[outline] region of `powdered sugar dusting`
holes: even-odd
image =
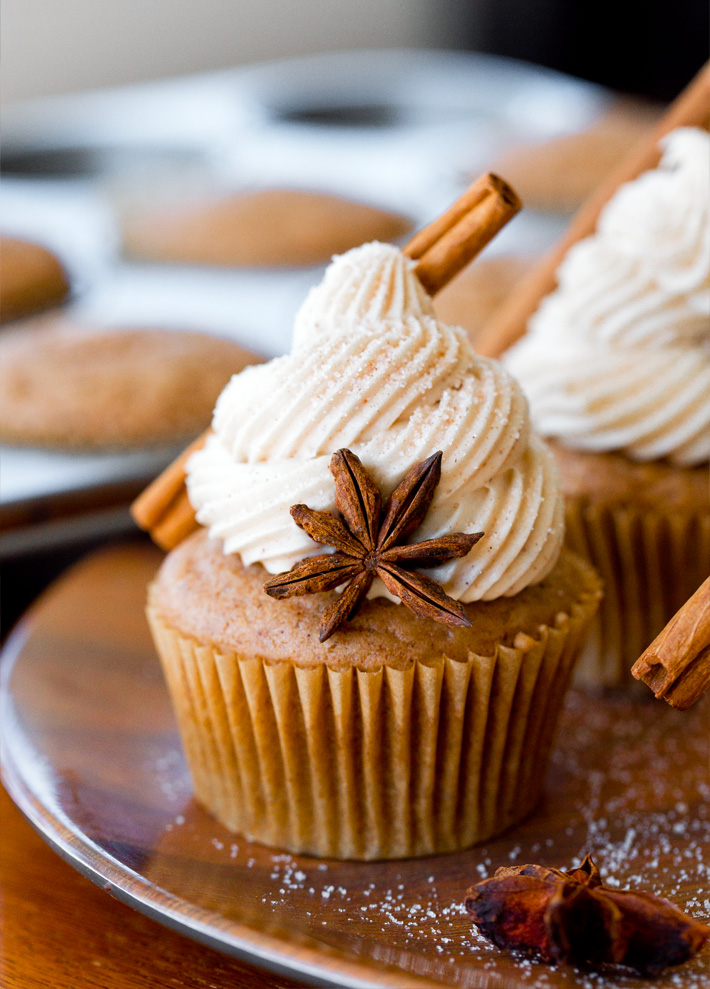
[[[527,822],[500,838],[466,852],[416,860],[370,863],[326,861],[275,851],[230,834],[192,803],[168,821],[160,847],[168,854],[174,841],[200,860],[200,877],[210,885],[199,890],[212,908],[234,918],[247,903],[252,919],[311,936],[365,962],[388,964],[446,985],[483,989],[520,986],[583,989],[630,989],[651,984],[672,989],[705,989],[710,983],[710,952],[677,969],[670,969],[651,983],[625,971],[587,972],[564,966],[553,966],[498,951],[472,928],[463,904],[467,887],[493,874],[498,866],[536,862],[566,869],[579,865],[586,852],[592,854],[607,884],[619,888],[638,888],[667,897],[696,918],[710,922],[710,785],[707,720],[710,705],[703,703],[683,715],[658,702],[591,698],[575,691],[569,697],[553,760],[545,802]],[[190,880],[190,894],[195,899],[195,875]]]

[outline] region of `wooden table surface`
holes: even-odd
[[[183,762],[165,758],[178,751],[173,718],[143,615],[146,586],[161,556],[145,543],[129,543],[94,553],[68,572],[36,605],[12,643],[17,660],[3,693],[9,715],[2,723],[4,777],[28,812],[44,810],[38,817],[76,853],[70,836],[82,835],[81,852],[101,877],[110,858],[113,886],[149,904],[188,905],[181,921],[212,917],[213,928],[242,935],[245,923],[258,942],[307,959],[316,952],[321,971],[342,970],[341,952],[350,964],[385,982],[383,964],[397,968],[399,986],[414,972],[440,984],[479,987],[540,986],[573,989],[705,988],[710,985],[710,949],[680,970],[669,970],[652,983],[629,974],[593,973],[516,959],[481,941],[459,908],[465,887],[500,864],[534,861],[562,867],[589,851],[616,885],[646,889],[669,897],[694,915],[705,919],[709,906],[710,788],[708,784],[707,703],[682,714],[655,702],[621,697],[602,699],[571,691],[543,803],[527,821],[483,846],[462,853],[397,863],[313,863],[245,842],[236,846],[192,800]],[[304,984],[286,976],[271,976],[184,937],[115,900],[64,862],[28,825],[5,794],[0,794],[0,987],[11,989],[229,989],[233,987],[292,987]],[[1,661],[13,662],[10,648]]]
[[[6,989],[149,989],[297,989],[305,984],[265,972],[195,942],[163,926],[108,895],[66,863],[35,832],[0,785],[0,986]]]
[[[0,787],[0,916],[3,924],[0,939],[0,985],[9,989],[156,989],[231,989],[238,986],[253,989],[289,989],[304,985],[282,976],[273,976],[214,951],[164,927],[106,894],[64,861],[33,830]]]

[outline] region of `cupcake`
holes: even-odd
[[[558,285],[531,318],[527,335],[506,354],[505,363],[522,384],[529,400],[533,422],[542,435],[551,439],[567,500],[567,542],[596,565],[605,583],[604,603],[577,672],[584,684],[605,687],[633,683],[629,669],[647,645],[710,572],[710,209],[710,135],[702,129],[680,128],[664,139],[660,165],[620,188],[602,212],[596,232],[571,248],[558,272]]]
[[[439,322],[410,260],[394,247],[373,242],[335,259],[296,317],[292,353],[234,376],[218,400],[209,441],[188,462],[188,492],[203,527],[170,553],[149,590],[148,615],[174,704],[197,799],[227,827],[256,841],[314,855],[358,859],[395,858],[462,849],[497,833],[529,814],[540,795],[554,730],[580,645],[601,593],[594,568],[563,545],[563,502],[553,458],[530,427],[527,404],[515,380],[498,362],[475,355],[464,331]],[[357,565],[315,593],[273,598],[264,591],[297,583],[303,573],[334,571],[319,525],[339,536],[328,544],[356,554]],[[382,535],[401,511],[409,521],[397,525],[399,581],[390,580]],[[324,630],[324,615],[339,614],[338,627]],[[406,564],[409,558],[428,568],[426,576]],[[439,551],[454,541],[465,555]]]

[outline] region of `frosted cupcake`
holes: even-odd
[[[527,335],[509,351],[504,361],[527,393],[534,425],[552,444],[567,499],[567,541],[594,562],[605,581],[605,599],[578,673],[586,684],[608,686],[630,683],[631,664],[710,571],[710,189],[710,134],[700,129],[682,128],[666,137],[661,165],[620,188],[602,212],[595,234],[574,245],[558,271],[558,288],[546,298],[530,321]]]
[[[563,503],[554,461],[530,427],[527,404],[518,385],[498,362],[476,356],[463,330],[440,324],[409,260],[393,247],[374,242],[336,259],[297,315],[292,354],[235,375],[218,400],[210,439],[188,464],[188,491],[203,528],[170,553],[150,590],[148,614],[175,705],[197,798],[228,827],[255,840],[317,855],[364,859],[420,855],[462,848],[494,835],[529,813],[540,795],[554,730],[583,634],[598,605],[598,576],[583,559],[563,549]],[[440,480],[429,491],[426,513],[403,539],[405,558],[411,545],[469,535],[466,555],[428,560],[427,574],[463,620],[447,625],[399,602],[396,584],[370,574],[360,606],[323,640],[323,617],[343,601],[342,587],[280,600],[267,596],[263,584],[329,552],[312,539],[294,506],[306,507],[317,519],[344,505],[336,496],[337,468],[345,450],[360,463],[384,498],[381,510],[365,497],[375,529],[387,528],[387,502],[415,464],[440,464]],[[414,587],[428,587],[425,576],[399,559]]]

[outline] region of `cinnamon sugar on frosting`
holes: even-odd
[[[620,188],[602,212],[595,234],[577,243],[568,253],[558,272],[558,288],[546,298],[530,321],[528,334],[509,352],[505,363],[521,382],[529,399],[534,423],[544,435],[556,437],[569,446],[591,451],[621,451],[637,461],[665,458],[680,465],[697,465],[710,460],[710,134],[699,128],[679,128],[666,137],[661,165]]]
[[[372,242],[335,259],[321,285],[311,291],[296,319],[293,353],[235,376],[218,399],[213,422],[214,434],[188,464],[188,491],[199,521],[222,541],[225,553],[238,553],[246,565],[260,561],[270,573],[283,571],[308,554],[323,551],[290,519],[289,506],[300,502],[321,510],[334,510],[332,482],[328,467],[332,452],[344,446],[356,453],[387,496],[411,464],[440,449],[443,453],[442,479],[427,518],[415,538],[432,538],[453,531],[485,531],[485,535],[468,556],[428,572],[452,597],[466,602],[512,595],[547,576],[557,560],[563,533],[562,497],[553,460],[540,440],[531,431],[527,405],[519,386],[499,363],[476,355],[463,330],[440,323],[414,272],[415,264],[394,247]]]

